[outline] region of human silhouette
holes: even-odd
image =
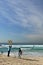
[[[22,52],[21,48],[19,48],[19,54],[18,52],[19,58],[21,58]]]
[[[11,49],[12,46],[9,46],[8,54],[8,58],[9,57]]]

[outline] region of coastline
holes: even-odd
[[[33,57],[29,56],[27,57],[23,56],[20,60],[18,57],[10,57],[12,56],[8,57],[6,55],[0,54],[0,65],[43,65],[43,57]]]

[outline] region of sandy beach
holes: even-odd
[[[0,53],[0,65],[43,65],[43,57],[30,57],[26,58],[28,57],[22,57],[21,59],[14,57],[10,57],[12,56],[8,57],[5,55],[1,55]]]

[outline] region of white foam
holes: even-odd
[[[17,47],[15,48],[24,47],[43,47],[43,45],[12,45],[12,48]],[[8,49],[9,45],[3,45],[1,46],[0,47],[7,47]]]

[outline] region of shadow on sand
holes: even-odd
[[[37,61],[38,62],[40,60],[30,59],[21,58],[21,59],[26,60],[33,61]]]

